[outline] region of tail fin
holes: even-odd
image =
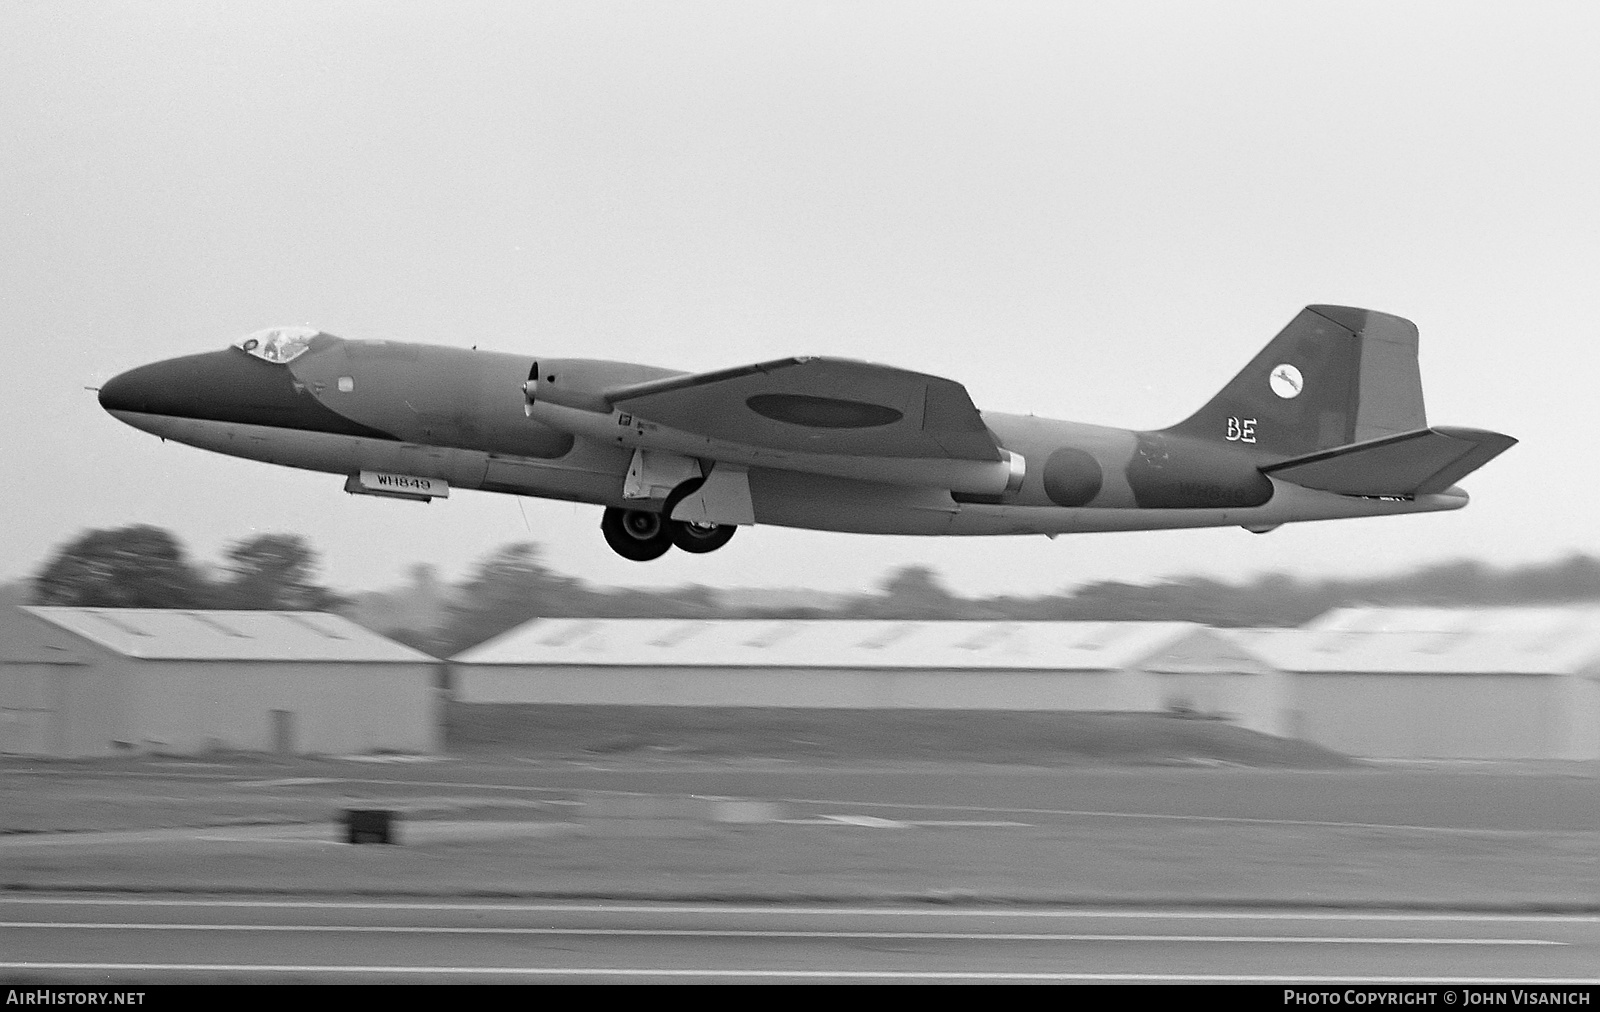
[[[1262,456],[1282,459],[1427,428],[1417,357],[1418,331],[1410,321],[1391,315],[1356,308],[1318,305],[1305,308],[1227,386],[1199,411],[1166,432],[1240,444]]]

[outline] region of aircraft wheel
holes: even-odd
[[[601,528],[608,545],[619,555],[632,561],[648,561],[658,558],[672,547],[673,537],[671,526],[661,514],[646,511],[608,508],[604,511]]]
[[[737,525],[698,524],[668,519],[667,523],[670,528],[672,543],[685,552],[700,554],[711,552],[727,544],[737,530]]]
[[[727,543],[737,529],[735,525],[699,524],[671,519],[672,512],[683,499],[697,491],[704,483],[705,479],[701,477],[687,480],[678,486],[665,500],[662,514],[674,545],[689,553],[702,554],[716,550]]]
[[[705,482],[705,477],[696,477],[685,480],[669,493],[664,502],[661,516],[670,522],[672,514],[676,507],[683,499],[697,491]]]

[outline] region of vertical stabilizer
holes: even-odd
[[[1229,384],[1198,412],[1166,432],[1234,443],[1278,460],[1427,427],[1417,358],[1418,332],[1410,320],[1360,308],[1317,305],[1302,310]]]

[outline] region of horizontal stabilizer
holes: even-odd
[[[1411,431],[1311,453],[1262,468],[1265,473],[1303,487],[1351,495],[1378,496],[1410,496],[1442,492],[1516,443],[1513,437],[1483,430],[1452,427],[1436,427]]]

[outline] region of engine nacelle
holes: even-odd
[[[652,380],[679,375],[676,371],[627,363],[584,359],[547,359],[534,362],[527,381],[523,386],[526,401],[530,405],[537,402],[604,414],[611,412],[611,405],[604,395],[605,390]]]
[[[607,394],[650,382],[686,374],[624,363],[581,359],[536,360],[524,387],[526,416],[559,431],[631,449],[662,453],[688,460],[715,460],[746,467],[761,467],[828,475],[865,481],[937,488],[964,495],[1003,496],[1020,491],[1027,472],[1023,455],[1002,449],[1000,460],[890,457],[775,448],[713,438],[656,424],[615,407]]]

